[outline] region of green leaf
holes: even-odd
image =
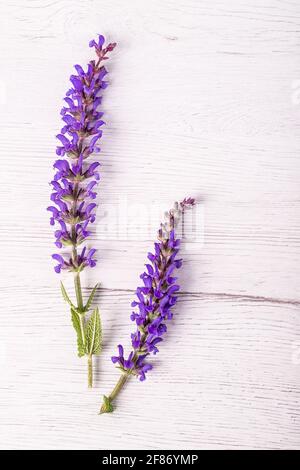
[[[78,356],[80,357],[84,356],[86,352],[85,349],[84,338],[83,336],[84,332],[82,322],[83,318],[80,315],[75,309],[71,308],[71,313],[72,323],[77,334],[77,336]]]
[[[84,311],[87,312],[90,308],[92,303],[97,289],[99,285],[99,283],[97,283],[93,289],[90,295],[84,308]]]
[[[95,308],[86,325],[85,330],[86,344],[86,350],[89,355],[96,355],[100,354],[101,350],[102,342],[102,332],[99,311],[98,307]]]
[[[76,310],[76,308],[73,303],[72,303],[70,299],[62,282],[61,283],[61,289],[62,295],[64,299],[71,307],[72,308],[75,310]]]
[[[114,409],[112,403],[112,402],[109,397],[108,397],[104,395],[103,398],[103,403],[100,412],[100,414],[106,413],[110,413],[114,411]]]

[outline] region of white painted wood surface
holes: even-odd
[[[300,5],[297,1],[257,0],[168,0],[135,1],[107,0],[1,0],[1,64],[0,87],[1,115],[1,230],[0,448],[27,449],[133,449],[249,448],[268,449],[300,448],[300,246],[299,239],[300,217]],[[52,272],[53,234],[46,215],[55,149],[55,135],[60,128],[59,112],[73,63],[86,63],[91,56],[87,43],[98,31],[119,43],[109,63],[111,85],[106,91],[103,103],[107,125],[102,143],[102,177],[98,224],[94,237],[100,260],[98,267],[85,278],[84,285],[91,287],[98,279],[103,285],[96,298],[102,312],[106,348],[97,364],[96,389],[86,390],[86,361],[76,358],[74,336],[67,309],[59,294],[59,277]],[[200,196],[204,223],[198,230],[196,240],[188,241],[184,251],[185,264],[181,272],[183,291],[173,324],[145,384],[131,381],[119,399],[116,413],[99,417],[97,413],[102,394],[109,392],[119,374],[109,360],[120,340],[128,345],[132,325],[129,319],[131,301],[147,252],[151,247],[158,221],[147,214],[157,201],[166,210],[172,201],[188,195]],[[137,211],[136,202],[145,211],[143,225]],[[129,218],[120,216],[120,208],[129,208]]]

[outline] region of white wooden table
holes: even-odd
[[[35,449],[140,449],[244,448],[271,449],[300,448],[300,239],[300,4],[295,1],[259,0],[172,0],[166,1],[78,0],[2,0],[1,5],[1,64],[0,87],[1,115],[1,234],[0,448]],[[46,211],[55,156],[55,135],[60,129],[59,112],[74,62],[84,64],[92,57],[87,42],[99,32],[119,43],[108,64],[110,86],[105,92],[103,104],[107,124],[102,142],[102,170],[97,227],[94,237],[100,264],[84,278],[85,295],[97,280],[102,284],[96,300],[102,311],[105,346],[97,364],[96,389],[86,390],[86,362],[76,357],[74,334],[66,306],[60,296],[59,277],[52,270],[53,235]],[[149,213],[158,202],[162,208],[187,195],[198,196],[204,220],[197,237],[182,250],[185,262],[180,274],[183,290],[174,320],[159,354],[153,360],[154,369],[143,384],[132,380],[119,398],[117,411],[111,415],[97,416],[102,394],[110,391],[119,374],[109,359],[119,342],[130,345],[130,305],[159,221]],[[67,286],[71,286],[69,276],[64,276]]]

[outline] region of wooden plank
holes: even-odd
[[[118,410],[110,416],[97,416],[97,410],[103,393],[108,393],[120,374],[108,358],[115,353],[117,343],[122,341],[128,351],[132,326],[127,314],[132,293],[116,291],[101,292],[100,302],[105,334],[103,355],[99,358],[96,379],[96,388],[90,392],[86,388],[86,362],[75,357],[75,337],[63,302],[54,297],[47,305],[47,313],[38,303],[25,318],[20,315],[17,329],[7,322],[2,329],[2,345],[7,344],[6,370],[5,379],[1,378],[1,396],[6,393],[6,400],[1,402],[1,447],[34,448],[133,448],[161,449],[166,448],[297,448],[300,436],[299,415],[299,363],[300,333],[299,306],[262,301],[256,301],[191,294],[181,296],[173,323],[169,324],[168,334],[159,354],[151,360],[154,367],[144,384],[132,379],[117,402]],[[9,314],[15,316],[21,311],[19,307]],[[14,337],[14,349],[9,348]]]

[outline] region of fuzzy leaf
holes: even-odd
[[[93,289],[90,295],[84,308],[84,311],[87,312],[90,308],[92,303],[97,289],[99,285],[98,282]]]
[[[85,350],[84,341],[82,337],[82,334],[80,320],[80,315],[77,311],[72,308],[71,309],[72,323],[77,334],[77,342],[78,352],[78,356],[81,357],[85,355]]]
[[[86,344],[87,342],[86,350],[89,355],[93,354],[96,355],[100,354],[101,350],[102,342],[102,332],[99,311],[98,307],[94,309],[94,310],[86,325],[85,330]]]
[[[61,289],[62,295],[64,299],[71,307],[72,308],[75,310],[76,308],[73,304],[70,299],[62,282],[61,283]]]

